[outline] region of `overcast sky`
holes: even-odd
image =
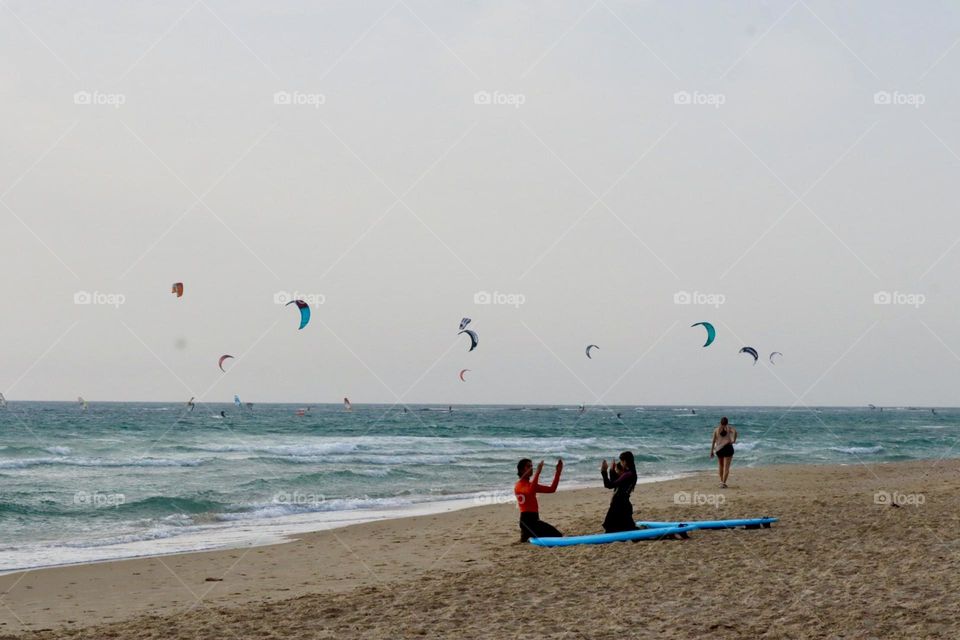
[[[79,3],[6,0],[0,5],[0,255],[5,284],[0,317],[0,389],[9,399],[222,400],[336,402],[347,394],[354,402],[863,405],[957,405],[960,343],[955,317],[960,295],[956,184],[960,181],[960,8],[938,3],[704,2],[259,2],[207,0]],[[274,302],[283,291],[315,301],[312,323],[298,332],[296,310]],[[462,316],[471,316],[481,344],[473,353],[457,329]],[[713,321],[719,336],[708,349],[696,321]],[[747,344],[762,354],[757,366],[737,351]],[[222,353],[238,356],[222,375],[216,365]],[[186,283],[182,300],[169,293],[174,281]],[[479,292],[491,293],[491,305],[474,302]],[[785,354],[775,366],[766,361],[772,350]]]

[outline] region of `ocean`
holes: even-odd
[[[200,404],[190,413],[183,404],[91,402],[86,412],[76,403],[12,402],[0,415],[0,571],[277,541],[287,534],[375,519],[509,501],[518,458],[546,459],[544,480],[551,479],[556,458],[566,461],[561,487],[599,485],[599,463],[626,449],[634,451],[642,478],[653,480],[716,467],[708,457],[712,429],[723,415],[741,432],[731,478],[739,466],[805,463],[853,464],[960,456],[960,409],[885,408],[607,407],[603,408],[490,406],[416,406],[356,405],[350,413],[338,405],[313,406],[299,416],[300,405],[256,404],[251,407]]]

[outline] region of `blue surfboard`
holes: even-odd
[[[691,521],[683,523],[679,522],[643,521],[637,521],[637,526],[649,529],[658,529],[675,527],[682,524],[687,524],[690,528],[701,529],[721,529],[741,527],[752,528],[769,528],[771,524],[778,521],[778,518],[772,517],[761,517],[763,518],[745,519],[738,519],[707,521]]]
[[[655,539],[679,533],[685,533],[695,529],[695,526],[679,524],[671,526],[620,532],[566,537],[531,538],[530,542],[536,546],[547,547],[558,547],[591,544],[602,544],[621,541]]]

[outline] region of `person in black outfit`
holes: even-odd
[[[604,530],[609,533],[634,530],[638,529],[634,520],[630,496],[637,482],[637,473],[632,452],[626,451],[620,454],[619,459],[622,470],[617,477],[608,477],[608,465],[606,459],[602,462],[600,470],[605,487],[614,491],[609,508],[603,523]],[[610,466],[615,467],[616,461]]]

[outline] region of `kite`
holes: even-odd
[[[176,294],[177,298],[183,297],[184,287],[183,282],[177,282],[172,285],[171,293]]]
[[[739,353],[746,353],[750,355],[754,358],[754,364],[755,366],[759,358],[758,352],[754,348],[747,346],[740,349]]]
[[[715,339],[716,335],[716,331],[714,327],[711,323],[707,322],[699,322],[690,326],[692,327],[699,326],[703,326],[707,333],[707,337],[703,347],[709,346]]]
[[[284,305],[296,304],[300,312],[301,317],[300,321],[299,330],[302,330],[308,323],[310,319],[310,309],[308,304],[301,300],[293,300]]]
[[[464,376],[466,372],[470,371],[470,369],[464,369],[459,372],[459,377],[462,382],[465,382],[465,378]]]
[[[778,355],[782,357],[784,355],[780,352],[776,351],[770,354],[769,359],[769,360],[771,364],[775,364],[774,357],[776,355]]]
[[[598,345],[592,344],[591,344],[586,347],[585,352],[586,356],[590,359],[592,359],[591,353],[591,349],[599,349]]]
[[[474,350],[478,346],[479,340],[478,336],[476,332],[468,329],[464,329],[459,332],[458,335],[466,333],[470,337],[471,341],[471,346],[468,352]]]
[[[223,369],[223,364],[226,359],[233,359],[234,357],[235,356],[224,354],[226,355],[223,355],[219,358],[218,365],[221,370],[225,372],[224,367]]]
[[[459,327],[459,331],[463,331],[470,323],[472,319],[468,317],[464,317],[461,321]]]

